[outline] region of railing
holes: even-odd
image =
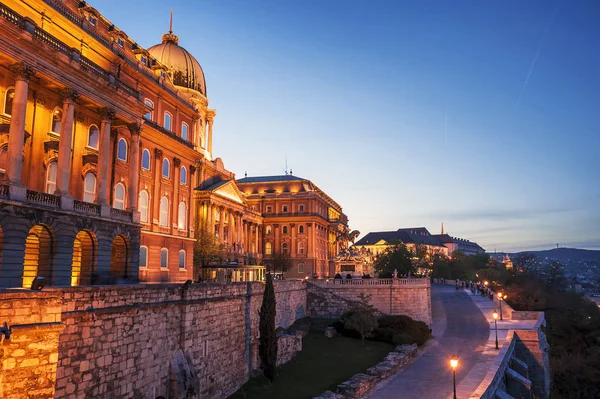
[[[74,210],[80,212],[96,215],[100,215],[100,205],[83,201],[75,200],[74,201]]]
[[[58,51],[69,56],[70,57],[72,51],[70,47],[50,34],[39,27],[35,27],[34,32],[34,37],[49,45]]]
[[[87,58],[88,57],[80,56],[80,62],[82,66],[86,69],[107,80],[109,79],[108,75],[109,75],[107,71],[106,71],[101,67]]]
[[[62,3],[57,1],[48,0],[44,0],[45,3],[49,5],[53,8],[58,11],[64,16],[72,22],[78,25],[82,24],[83,17],[73,12],[70,8],[66,6]]]
[[[397,279],[399,278],[381,279],[372,278],[370,279],[338,279],[316,280],[308,280],[313,284],[320,286],[363,286],[368,285],[372,286],[391,285],[399,285],[422,286],[429,286],[430,282],[429,279],[423,278],[407,278]]]
[[[4,4],[0,3],[0,15],[1,15],[10,22],[20,27],[20,28],[24,28],[24,24],[23,17],[18,14],[11,9],[5,6]]]
[[[147,119],[146,118],[144,124],[152,127],[158,130],[172,138],[189,147],[192,148],[194,147],[193,143],[190,142],[178,136],[174,133],[157,124],[157,123],[151,120]]]
[[[52,207],[60,207],[60,196],[39,192],[31,190],[27,190],[26,195],[26,200],[29,202]]]
[[[123,220],[131,222],[132,220],[132,212],[120,209],[115,208],[111,208],[110,214],[112,218]]]
[[[8,198],[10,197],[9,190],[9,186],[7,185],[2,184],[1,186],[0,184],[0,198],[10,199]]]

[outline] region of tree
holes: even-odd
[[[363,345],[365,338],[372,336],[372,332],[377,328],[377,320],[375,308],[370,303],[370,296],[366,296],[363,292],[359,296],[359,302],[353,307],[346,311],[342,317],[343,324],[346,329],[355,330],[360,334]]]
[[[276,308],[276,301],[271,273],[266,274],[266,283],[261,307],[259,313],[259,354],[262,364],[263,373],[267,379],[272,382],[275,376],[275,371],[277,359],[277,339],[275,326]]]
[[[273,252],[272,257],[271,265],[275,274],[279,272],[283,274],[289,269],[290,265],[289,254],[281,252]]]
[[[196,240],[194,244],[194,276],[199,277],[202,269],[203,268],[213,262],[221,262],[225,257],[225,244],[221,243],[204,225],[202,228],[196,231]]]
[[[555,261],[551,261],[549,265],[546,266],[543,270],[543,275],[547,284],[551,286],[557,286],[557,287],[561,286],[564,280],[564,266],[561,262]]]
[[[521,253],[513,258],[513,265],[515,266],[516,270],[523,273],[527,273],[533,271],[537,269],[539,263],[536,255],[532,253]]]
[[[414,274],[416,270],[415,266],[411,263],[411,254],[404,244],[397,244],[387,248],[385,252],[379,256],[375,263],[374,267],[380,278],[385,277],[390,278],[393,274],[394,270],[397,270],[399,275],[411,273]]]

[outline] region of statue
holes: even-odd
[[[393,276],[393,278],[398,278],[398,273],[397,269],[394,269]]]
[[[360,234],[361,233],[357,230],[353,230],[353,231],[339,234],[336,239],[336,242],[340,244],[341,251],[345,251],[348,247],[348,242],[354,243],[356,239]]]

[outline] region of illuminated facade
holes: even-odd
[[[286,278],[304,278],[313,276],[326,277],[335,275],[335,258],[342,248],[346,248],[348,243],[344,241],[348,231],[348,220],[340,205],[319,188],[310,180],[290,175],[281,176],[247,177],[237,180],[237,185],[243,194],[249,211],[262,217],[262,242],[257,243],[262,250],[264,265],[273,265],[278,257],[284,257],[290,266],[285,274]]]
[[[431,235],[427,229],[423,227],[415,228],[403,228],[396,231],[378,232],[371,232],[356,242],[355,247],[359,249],[364,249],[369,251],[375,256],[379,255],[386,251],[389,247],[400,243],[405,244],[410,251],[415,252],[417,246],[423,246],[426,250],[426,255],[432,256],[437,254],[447,256],[449,252],[447,247],[442,244],[436,237]]]
[[[212,125],[216,112],[208,108],[204,75],[198,62],[178,44],[178,37],[171,32],[164,35],[161,44],[144,49],[85,2],[74,0],[34,0],[0,5],[0,287],[30,286],[34,276],[43,276],[50,285],[76,285],[125,279],[131,281],[184,281],[192,277],[195,216],[194,188],[214,179],[230,179],[234,176],[224,169],[221,160],[212,158]]]

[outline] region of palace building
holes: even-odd
[[[233,179],[233,174],[224,169],[221,159],[212,157],[212,126],[216,112],[208,107],[206,84],[201,65],[178,42],[178,38],[171,30],[162,37],[162,42],[146,50],[83,0],[31,0],[0,3],[0,287],[30,287],[35,276],[44,277],[46,285],[75,285],[118,281],[185,281],[192,278],[195,216],[195,188],[206,182]]]
[[[355,248],[368,250],[372,254],[376,256],[382,254],[389,247],[398,244],[404,244],[411,251],[415,253],[417,246],[423,246],[426,250],[427,255],[432,256],[437,254],[445,256],[448,256],[448,248],[434,236],[424,227],[417,227],[415,228],[402,228],[395,231],[375,232],[371,232],[355,243]]]

